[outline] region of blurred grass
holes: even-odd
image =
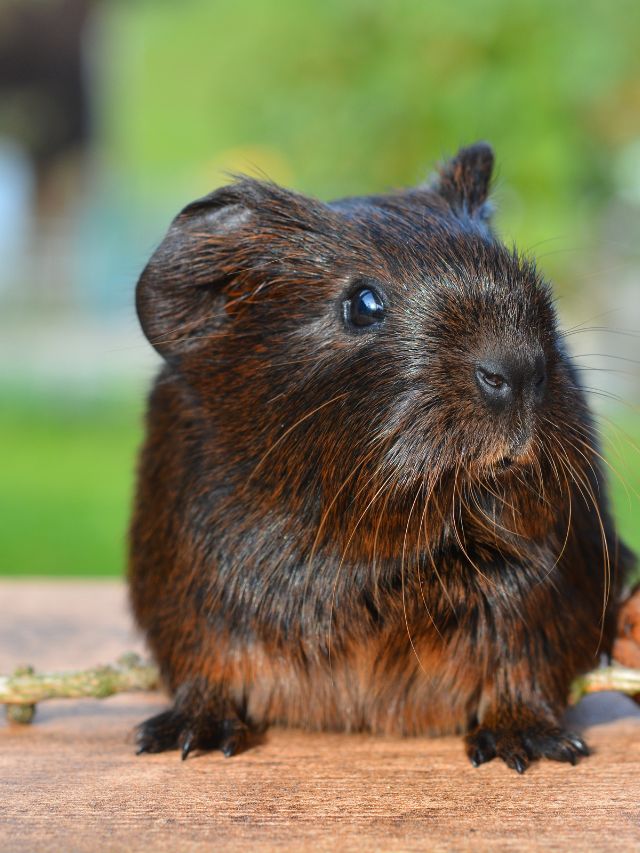
[[[628,546],[640,557],[640,417],[627,412],[614,418],[608,416],[602,424],[603,436],[603,454],[610,466],[607,473],[615,518],[618,524],[620,534]],[[635,570],[635,579],[640,581],[640,560]]]
[[[4,456],[0,485],[0,575],[118,575],[124,571],[126,531],[131,502],[136,449],[141,441],[141,400],[109,394],[91,398],[51,394],[3,394],[3,412],[0,418],[0,446],[11,449]]]
[[[79,213],[83,225],[66,248],[60,292],[69,295],[69,268],[77,277],[73,299],[83,306],[132,309],[132,280],[180,205],[225,181],[225,169],[261,175],[324,198],[375,191],[421,181],[434,162],[474,139],[485,138],[495,145],[498,161],[495,188],[498,229],[504,238],[538,254],[546,275],[557,280],[557,294],[575,300],[573,316],[598,319],[616,308],[635,325],[639,260],[636,234],[640,195],[640,4],[635,0],[565,0],[482,0],[403,0],[375,3],[359,0],[327,0],[323,3],[189,0],[176,4],[139,0],[135,3],[97,3],[86,42],[94,140],[91,187]],[[68,387],[28,392],[0,387],[0,574],[119,574],[123,571],[136,449],[141,439],[143,392],[72,393]],[[614,502],[623,535],[640,552],[640,454],[612,431],[608,457],[629,483],[629,496],[618,478],[610,477]],[[616,414],[617,423],[640,444],[640,418]],[[636,359],[633,350],[617,349],[611,357]],[[13,323],[3,305],[0,318],[7,328]],[[19,360],[7,372],[18,376]],[[48,269],[50,246],[43,244]],[[42,381],[52,373],[46,363]]]
[[[124,571],[126,532],[132,496],[136,451],[142,437],[143,394],[106,394],[91,398],[63,395],[27,395],[14,392],[2,395],[5,409],[0,420],[0,446],[10,449],[5,458],[0,483],[0,575],[119,575]],[[617,429],[608,428],[604,449],[613,466],[624,476],[629,492],[619,478],[611,476],[612,496],[620,529],[628,544],[640,553],[640,454],[630,443],[640,444],[640,422],[627,415],[615,419]]]

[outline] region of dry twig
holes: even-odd
[[[127,653],[117,660],[116,665],[99,666],[86,670],[56,673],[38,674],[30,667],[22,667],[9,676],[0,676],[0,704],[5,704],[8,718],[13,722],[30,723],[34,717],[36,702],[55,698],[80,698],[84,697],[105,698],[116,693],[153,690],[159,687],[160,680],[157,667],[145,663],[136,653]]]
[[[32,722],[36,704],[47,699],[60,698],[105,698],[117,693],[154,690],[160,687],[160,677],[156,666],[144,662],[136,653],[129,653],[122,656],[115,665],[100,666],[81,671],[41,674],[35,673],[31,667],[23,667],[10,676],[0,676],[0,704],[5,704],[8,717],[11,721],[24,724]],[[614,664],[593,671],[576,679],[572,685],[571,700],[574,704],[586,694],[599,691],[612,690],[632,695],[640,695],[640,670]]]

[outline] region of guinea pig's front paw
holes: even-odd
[[[513,727],[493,728],[480,726],[466,736],[465,741],[467,754],[474,768],[496,757],[501,758],[508,766],[520,773],[524,773],[531,761],[542,758],[568,762],[575,765],[579,758],[590,755],[589,748],[581,737],[543,722],[535,723],[519,728],[515,722]]]
[[[137,727],[135,739],[137,747],[137,754],[162,752],[166,750],[179,749],[183,760],[194,750],[221,750],[225,757],[229,757],[240,751],[245,744],[248,732],[247,727],[238,717],[218,720],[207,717],[192,717],[173,709],[148,719]]]

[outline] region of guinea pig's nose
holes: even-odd
[[[546,383],[546,374],[544,358],[539,355],[528,359],[520,355],[511,357],[503,356],[498,359],[485,359],[476,366],[475,375],[478,387],[485,400],[493,410],[500,411],[509,406],[519,397],[535,403],[541,402]]]

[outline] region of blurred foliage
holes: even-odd
[[[354,0],[277,0],[182,0],[181,4],[158,0],[101,2],[86,41],[96,131],[91,190],[73,251],[75,263],[87,247],[81,279],[83,294],[102,288],[106,296],[121,291],[132,311],[135,274],[178,206],[224,182],[226,170],[262,175],[324,199],[420,182],[435,163],[465,144],[484,137],[494,145],[498,158],[495,195],[499,228],[507,239],[536,252],[561,293],[592,276],[579,294],[581,319],[604,315],[612,298],[592,268],[599,253],[610,253],[605,262],[618,265],[626,242],[639,256],[627,207],[610,214],[617,195],[636,205],[640,200],[640,7],[638,0]],[[117,574],[122,571],[136,449],[141,437],[142,394],[81,397],[1,389],[0,440],[6,452],[0,482],[0,573],[61,574]],[[631,487],[630,499],[619,479],[611,478],[616,507],[624,535],[640,550],[637,489],[640,483],[640,454],[622,439],[618,458],[615,440],[608,453]],[[640,439],[638,416],[619,420],[638,445]]]
[[[131,500],[135,451],[141,439],[141,399],[112,395],[94,397],[53,394],[30,394],[2,388],[3,410],[0,419],[0,445],[11,450],[4,455],[0,483],[0,574],[21,575],[117,575],[122,573],[125,560],[125,541]]]
[[[587,244],[602,204],[614,191],[617,161],[640,134],[640,4],[635,0],[566,0],[402,0],[374,3],[369,0],[279,1],[186,0],[178,5],[141,0],[136,3],[110,5],[104,21],[104,44],[117,46],[117,61],[103,61],[103,137],[105,153],[133,185],[160,196],[171,183],[176,195],[202,194],[221,182],[223,168],[258,173],[326,198],[420,181],[432,164],[469,141],[484,137],[494,143],[499,159],[497,198],[503,234],[529,248],[555,237],[566,247]],[[552,255],[545,265],[552,272],[567,273],[567,255]]]

